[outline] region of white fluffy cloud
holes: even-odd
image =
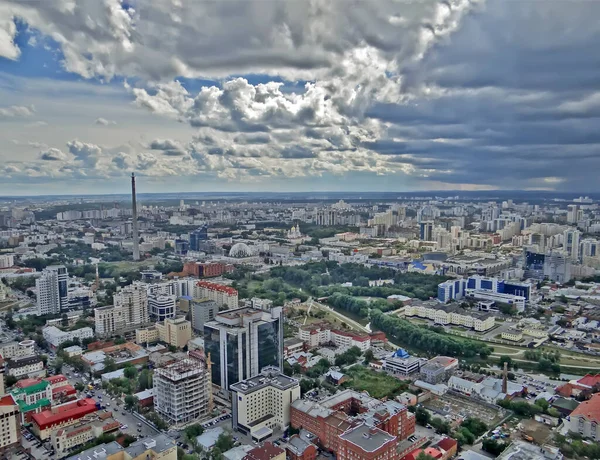
[[[4,107],[0,107],[0,117],[12,118],[19,117],[28,117],[34,115],[36,109],[32,106],[18,106],[14,106]]]
[[[0,47],[12,60],[19,56],[14,43],[14,18],[19,18],[44,35],[52,37],[63,49],[65,69],[88,78],[94,76],[109,78],[119,75],[140,77],[151,80],[167,80],[177,76],[191,77],[214,76],[222,77],[245,72],[281,75],[289,79],[313,79],[321,70],[333,68],[347,50],[367,46],[377,49],[392,61],[397,58],[397,62],[420,58],[432,43],[456,29],[460,19],[477,2],[466,0],[403,2],[384,0],[353,2],[350,8],[346,0],[241,0],[201,2],[190,0],[155,0],[151,2],[112,0],[46,0],[42,2],[24,2],[20,0],[3,0],[0,6],[0,17],[7,18],[0,23]]]
[[[116,122],[112,120],[110,120],[100,117],[95,120],[95,124],[103,126],[116,125]]]

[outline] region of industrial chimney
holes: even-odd
[[[137,215],[136,190],[135,181],[135,175],[133,172],[131,176],[132,196],[132,222],[133,244],[133,260],[137,262],[140,258],[139,247],[139,237]]]
[[[502,392],[505,394],[507,394],[508,382],[508,362],[504,362],[503,376],[502,385]]]

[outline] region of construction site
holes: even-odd
[[[211,413],[213,405],[210,356],[204,360],[187,358],[156,369],[154,375],[155,403],[155,411],[171,424],[181,426],[205,417]]]

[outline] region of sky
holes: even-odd
[[[0,0],[0,195],[123,193],[129,189],[128,174],[137,173],[139,192],[243,191],[342,191],[517,190],[598,191],[600,164],[600,51],[600,1],[463,0]]]

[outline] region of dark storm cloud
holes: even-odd
[[[600,2],[551,2],[540,8],[539,2],[513,2],[491,1],[483,12],[467,17],[462,26],[447,42],[439,44],[418,64],[404,69],[403,90],[410,96],[401,104],[375,104],[367,115],[389,123],[388,138],[362,145],[388,157],[391,162],[409,164],[431,180],[453,183],[471,183],[509,188],[547,185],[567,189],[587,189],[595,187],[597,172],[600,168],[600,55],[597,49],[600,38]]]

